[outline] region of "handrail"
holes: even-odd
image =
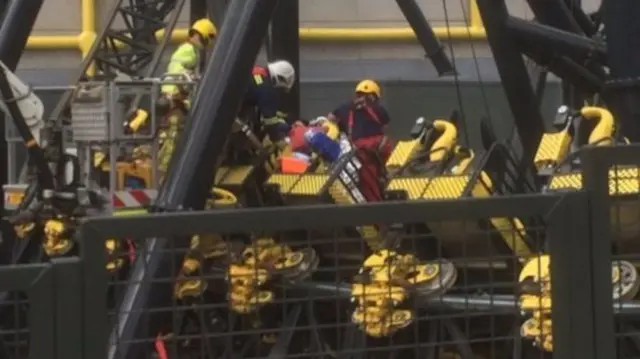
[[[97,0],[81,0],[82,25],[80,35],[34,35],[29,38],[27,44],[27,50],[47,50],[78,49],[84,58],[97,38],[96,19],[96,6]],[[303,27],[299,29],[301,41],[324,41],[328,42],[347,41],[405,41],[415,39],[415,35],[411,27],[379,28],[329,28]],[[475,0],[469,0],[469,12],[468,16],[469,26],[440,26],[433,29],[435,34],[439,39],[462,40],[486,40],[486,35],[477,5]],[[188,37],[188,29],[182,28],[173,30],[171,39],[173,43],[179,43],[185,41]],[[156,35],[160,38],[163,34],[163,30]]]

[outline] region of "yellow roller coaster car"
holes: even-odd
[[[573,111],[563,105],[558,111],[556,122],[557,131],[544,134],[535,157],[535,162],[539,175],[547,180],[546,191],[566,191],[579,190],[583,188],[581,164],[579,156],[582,148],[618,145],[628,143],[626,139],[617,143],[614,138],[616,125],[615,120],[611,113],[605,108],[588,106],[582,108],[578,111]],[[615,197],[616,202],[611,214],[611,220],[614,226],[619,229],[617,244],[622,252],[635,251],[640,249],[639,243],[636,239],[640,233],[640,228],[635,224],[640,213],[640,206],[636,196],[640,193],[640,172],[637,166],[617,166],[609,170],[609,194]]]
[[[522,312],[529,317],[521,326],[522,337],[531,339],[542,351],[553,352],[552,317],[552,300],[551,273],[550,269],[551,259],[549,255],[543,255],[527,261],[519,275],[520,290],[521,294],[519,301],[519,305]],[[626,261],[614,261],[612,265],[613,299],[618,300],[631,300],[636,296],[640,287],[637,270],[632,264]]]
[[[495,141],[480,153],[460,145],[458,139],[458,129],[452,121],[438,120],[430,122],[420,117],[416,122],[412,132],[413,141],[399,142],[387,165],[392,174],[387,189],[389,196],[404,198],[411,200],[448,200],[473,197],[481,198],[513,192],[504,179],[513,161],[509,149]],[[469,229],[468,225],[455,221],[433,223],[429,222],[427,226],[442,242],[445,253],[448,257],[460,255],[478,257],[495,255],[496,251],[505,251],[524,257],[530,255],[534,246],[528,238],[523,222],[516,218],[492,218],[487,221],[489,226],[494,228],[497,234],[494,246],[487,246],[486,239],[478,238],[473,233],[482,233],[482,230],[474,231]]]

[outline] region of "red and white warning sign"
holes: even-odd
[[[156,198],[157,192],[156,190],[143,189],[141,190],[132,190],[118,191],[114,193],[113,198],[113,204],[114,208],[139,208],[147,206]]]
[[[157,195],[157,190],[145,189],[132,189],[128,190],[120,191],[115,192],[112,198],[114,209],[138,208],[142,208],[150,205]],[[16,209],[22,200],[27,187],[26,185],[20,184],[3,185],[4,191],[4,199],[5,209],[10,210]]]

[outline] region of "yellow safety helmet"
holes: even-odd
[[[214,38],[216,34],[216,28],[213,22],[207,18],[203,18],[194,22],[190,29],[190,32],[194,32],[198,33],[202,37],[204,41],[208,41]]]
[[[355,93],[373,94],[377,96],[377,97],[381,97],[381,89],[379,85],[374,81],[369,79],[365,79],[358,83],[355,89]]]

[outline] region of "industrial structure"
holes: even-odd
[[[116,0],[102,30],[87,20],[79,37],[28,38],[43,1],[8,1],[0,31],[0,90],[4,122],[2,138],[20,138],[30,155],[17,184],[3,184],[1,263],[15,265],[15,279],[5,281],[0,266],[0,352],[8,358],[35,357],[181,358],[248,357],[412,357],[507,358],[540,357],[633,358],[640,350],[633,334],[640,287],[637,266],[638,164],[633,159],[639,139],[636,78],[640,75],[640,50],[636,45],[640,5],[630,0],[610,1],[589,14],[574,0],[527,1],[536,21],[511,16],[504,0],[477,0],[471,8],[468,27],[432,28],[415,0],[395,0],[411,30],[300,29],[298,0],[191,1],[191,22],[211,17],[218,26],[215,43],[199,76],[156,75],[169,43],[193,36],[191,30],[175,29],[184,0]],[[358,149],[348,133],[323,116],[312,121],[339,153],[333,159],[316,149],[303,169],[289,170],[284,164],[296,157],[292,147],[266,139],[239,114],[258,54],[265,42],[270,59],[283,59],[300,68],[300,40],[333,38],[384,39],[414,36],[438,75],[459,83],[457,64],[440,40],[485,38],[490,46],[511,112],[515,138],[499,138],[489,119],[454,108],[439,118],[417,118],[406,139],[398,140],[386,161]],[[24,47],[64,46],[77,46],[84,56],[76,77],[47,119],[39,97],[14,73]],[[563,81],[564,100],[549,129],[539,107],[550,72]],[[295,85],[281,97],[290,119],[300,120],[299,70]],[[463,133],[469,122],[479,123],[482,144],[473,145]],[[168,85],[180,90],[170,101],[160,95]],[[522,55],[542,69],[533,79]],[[94,1],[81,1],[87,19],[92,17]],[[618,317],[619,339],[614,341],[614,311]],[[372,186],[384,196],[371,200]],[[19,304],[27,292],[30,305]],[[4,139],[0,151],[8,152]]]

